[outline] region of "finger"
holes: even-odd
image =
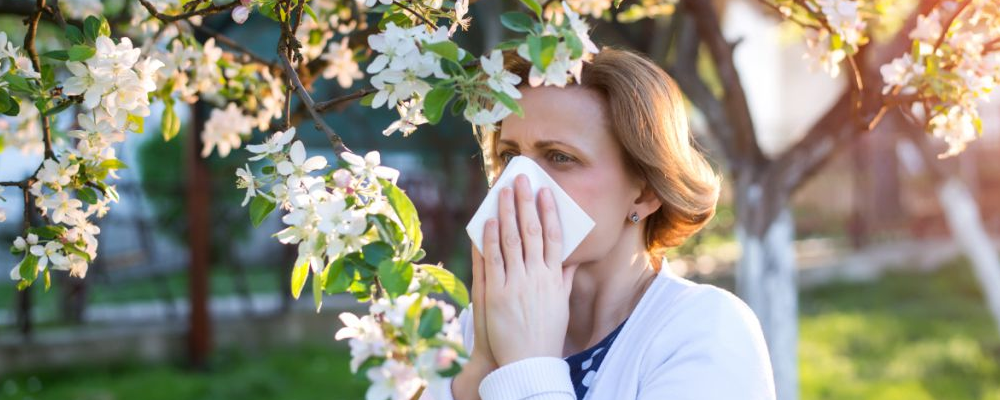
[[[482,298],[485,281],[484,270],[484,263],[483,256],[479,251],[475,244],[471,244],[472,271],[472,293],[474,309],[482,307],[482,303],[478,300]]]
[[[522,247],[522,242],[516,219],[516,211],[513,192],[510,187],[505,187],[501,190],[499,210],[499,238],[502,250],[503,266],[508,278],[514,278],[524,275],[524,257]]]
[[[515,181],[515,191],[517,215],[524,253],[524,258],[527,267],[529,261],[545,261],[543,254],[543,249],[542,226],[539,218],[537,204],[529,182],[526,176],[520,174]]]
[[[485,292],[498,291],[502,291],[503,287],[506,283],[506,274],[504,268],[504,262],[499,237],[499,231],[498,222],[494,217],[486,221],[484,229],[484,273]]]
[[[541,209],[541,219],[544,238],[544,255],[545,263],[551,268],[562,268],[562,251],[563,253],[561,225],[553,195],[549,188],[542,188],[539,193],[539,205]]]

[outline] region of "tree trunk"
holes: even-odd
[[[944,179],[937,188],[938,196],[944,212],[949,228],[954,238],[965,252],[970,261],[981,288],[989,310],[1000,332],[1000,261],[997,250],[983,225],[977,202],[963,182],[955,176]]]
[[[926,135],[922,132],[915,130],[910,133],[909,139],[917,148],[923,163],[935,183],[939,200],[949,228],[953,237],[964,251],[969,259],[982,291],[989,310],[1000,332],[1000,256],[983,223],[976,199],[956,173],[947,169],[935,156]]]
[[[779,201],[783,196],[774,195],[762,196],[760,186],[750,185],[737,198],[738,220],[736,228],[736,236],[741,245],[742,253],[736,271],[736,288],[739,295],[751,308],[760,320],[770,355],[775,381],[777,398],[781,400],[794,400],[798,398],[797,348],[798,320],[795,250],[793,246],[794,232],[794,221],[791,213],[785,204],[781,206],[776,218],[757,227],[747,216],[762,215],[767,201]]]

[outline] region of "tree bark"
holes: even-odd
[[[794,400],[798,398],[798,369],[797,354],[798,318],[795,252],[793,245],[794,237],[794,220],[787,204],[769,205],[780,208],[779,214],[762,228],[751,226],[751,220],[739,217],[736,228],[736,236],[742,248],[742,253],[736,269],[736,291],[755,313],[760,321],[768,347],[775,380],[777,398],[783,400]],[[776,196],[763,196],[761,186],[754,184],[742,189],[736,204],[738,216],[754,215],[763,212],[766,202],[775,200]]]

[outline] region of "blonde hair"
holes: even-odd
[[[702,228],[714,215],[720,191],[721,177],[714,172],[690,135],[682,94],[671,77],[647,58],[631,51],[605,47],[588,62],[584,63],[579,84],[600,94],[609,120],[608,126],[614,134],[623,151],[629,171],[649,184],[663,205],[648,218],[644,233],[646,250],[655,268],[659,272],[661,259],[668,248],[678,246]],[[496,151],[500,128],[499,123],[496,129],[480,129],[477,135],[484,158],[484,167],[491,183],[500,172]],[[506,69],[521,77],[521,85],[527,84],[531,63],[511,51],[506,51],[504,55]]]

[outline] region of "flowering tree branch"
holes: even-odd
[[[306,109],[313,120],[316,128],[323,132],[327,137],[337,154],[346,151],[350,151],[343,142],[343,141],[324,121],[313,100],[310,95],[303,86],[295,70],[292,66],[287,55],[279,51],[279,59],[282,65],[284,72],[296,94],[303,103]]]
[[[197,16],[205,16],[217,13],[231,10],[240,4],[239,0],[228,3],[219,5],[215,4],[201,9],[197,9],[183,13],[174,15],[170,15],[159,12],[154,5],[147,0],[138,0],[152,16],[164,22],[173,22],[188,19]],[[192,3],[196,6],[202,4],[203,0]]]

